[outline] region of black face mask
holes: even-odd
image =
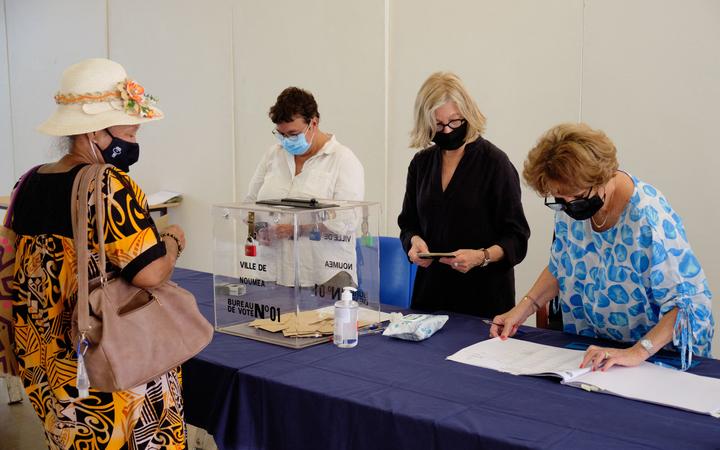
[[[461,147],[465,143],[465,139],[467,132],[467,122],[465,121],[461,126],[451,131],[450,133],[436,132],[432,139],[438,148],[442,150],[455,150]]]
[[[589,219],[603,207],[604,203],[604,195],[602,199],[597,193],[593,197],[585,197],[573,200],[569,202],[556,197],[554,202],[547,202],[547,198],[545,201],[546,206],[556,211],[563,211],[572,219],[580,221]]]
[[[137,162],[139,158],[139,144],[126,141],[112,135],[109,130],[106,130],[108,134],[112,137],[112,141],[101,153],[105,162],[114,166],[125,172],[129,172],[129,166]]]

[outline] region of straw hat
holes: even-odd
[[[50,118],[38,127],[38,131],[55,136],[70,136],[100,130],[117,125],[133,125],[163,118],[162,112],[153,105],[157,100],[144,92],[144,88],[136,82],[128,78],[125,70],[119,63],[103,58],[86,59],[71,66],[63,72],[59,91],[55,96],[55,100],[58,105],[57,109]]]

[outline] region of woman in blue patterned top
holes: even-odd
[[[584,124],[562,124],[549,130],[529,153],[524,165],[523,179],[539,194],[546,196],[545,204],[555,211],[554,237],[549,263],[528,293],[511,311],[495,317],[490,332],[504,339],[514,334],[520,324],[556,296],[560,298],[565,332],[614,340],[634,344],[625,349],[590,346],[580,367],[606,370],[614,365],[635,366],[666,346],[680,352],[683,370],[689,367],[693,354],[709,358],[714,327],[710,300],[712,296],[704,273],[688,242],[681,219],[658,189],[618,169],[615,146],[605,134]]]

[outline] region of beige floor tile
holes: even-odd
[[[23,401],[12,405],[8,405],[8,396],[5,379],[0,377],[0,450],[38,450],[47,449],[42,428],[40,422],[27,397],[23,394]]]

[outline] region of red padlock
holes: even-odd
[[[245,245],[245,256],[253,257],[257,256],[257,246],[254,240],[250,239],[248,239],[248,241]]]

